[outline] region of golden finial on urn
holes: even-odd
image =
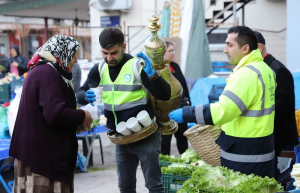
[[[161,125],[162,135],[169,135],[175,133],[178,129],[177,123],[169,118],[168,115],[170,112],[180,107],[183,89],[180,83],[172,74],[169,66],[164,59],[165,52],[167,47],[165,41],[158,36],[157,33],[158,30],[161,29],[161,24],[157,21],[160,19],[156,16],[149,17],[149,22],[147,26],[148,30],[151,31],[151,35],[145,42],[145,50],[147,55],[152,61],[153,68],[157,71],[162,78],[170,84],[171,90],[171,96],[170,100],[166,101],[159,100],[155,98],[150,93],[150,99],[156,116]]]

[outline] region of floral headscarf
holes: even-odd
[[[37,65],[46,63],[57,69],[59,71],[66,83],[72,85],[71,83],[72,79],[72,74],[67,72],[70,70],[68,65],[70,61],[71,61],[80,45],[79,44],[77,40],[69,36],[63,35],[55,35],[49,39],[44,45],[37,50],[28,64],[28,68],[31,69],[35,67]]]

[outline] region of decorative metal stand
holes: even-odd
[[[165,41],[158,36],[157,33],[158,30],[161,29],[161,24],[158,23],[159,18],[153,15],[149,20],[147,27],[151,34],[149,38],[145,42],[145,48],[147,56],[152,60],[152,64],[154,69],[159,72],[160,76],[166,81],[170,84],[171,90],[171,97],[169,101],[164,101],[156,99],[153,95],[150,95],[150,99],[157,119],[161,123],[162,135],[170,135],[174,133],[178,130],[178,126],[176,122],[169,119],[168,114],[173,110],[179,108],[181,101],[183,89],[180,83],[172,74],[169,66],[164,59],[165,52],[167,47]]]

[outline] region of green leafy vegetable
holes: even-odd
[[[233,193],[271,193],[283,190],[281,186],[277,182],[274,178],[271,179],[267,177],[263,178],[258,176],[241,174],[240,172],[236,172],[228,169],[224,167],[213,167],[207,164],[196,168],[192,175],[190,179],[184,182],[182,189],[177,192],[180,193]]]
[[[175,162],[184,163],[184,162],[183,159],[182,161],[180,157],[176,158],[174,158],[168,155],[164,155],[160,154],[159,157],[160,161],[174,162],[177,163]]]
[[[195,150],[187,149],[180,157],[174,158],[168,155],[164,155],[160,154],[160,161],[164,161],[178,163],[189,163],[194,162],[200,160],[201,160],[197,153],[196,154]]]
[[[195,167],[193,166],[182,163],[174,163],[170,165],[167,167],[163,167],[165,166],[161,167],[161,169],[162,173],[169,174],[179,175],[186,176],[191,176],[193,171],[195,170]]]
[[[4,70],[2,71],[5,72],[6,70],[6,68],[2,65],[0,65],[0,69]]]
[[[93,124],[92,128],[93,128],[99,125],[100,123],[99,124],[100,120],[101,119],[95,119],[97,120],[93,120]]]
[[[196,152],[195,150],[188,149],[181,155],[181,159],[185,161],[187,163],[194,162],[198,160],[200,160],[200,158]]]

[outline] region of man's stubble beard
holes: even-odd
[[[113,61],[113,65],[109,63],[107,59],[105,59],[105,61],[109,66],[114,67],[118,66],[122,60],[124,56],[124,52],[122,49],[122,53],[121,56],[123,57],[120,57],[120,61],[115,60],[115,59],[111,61]]]

